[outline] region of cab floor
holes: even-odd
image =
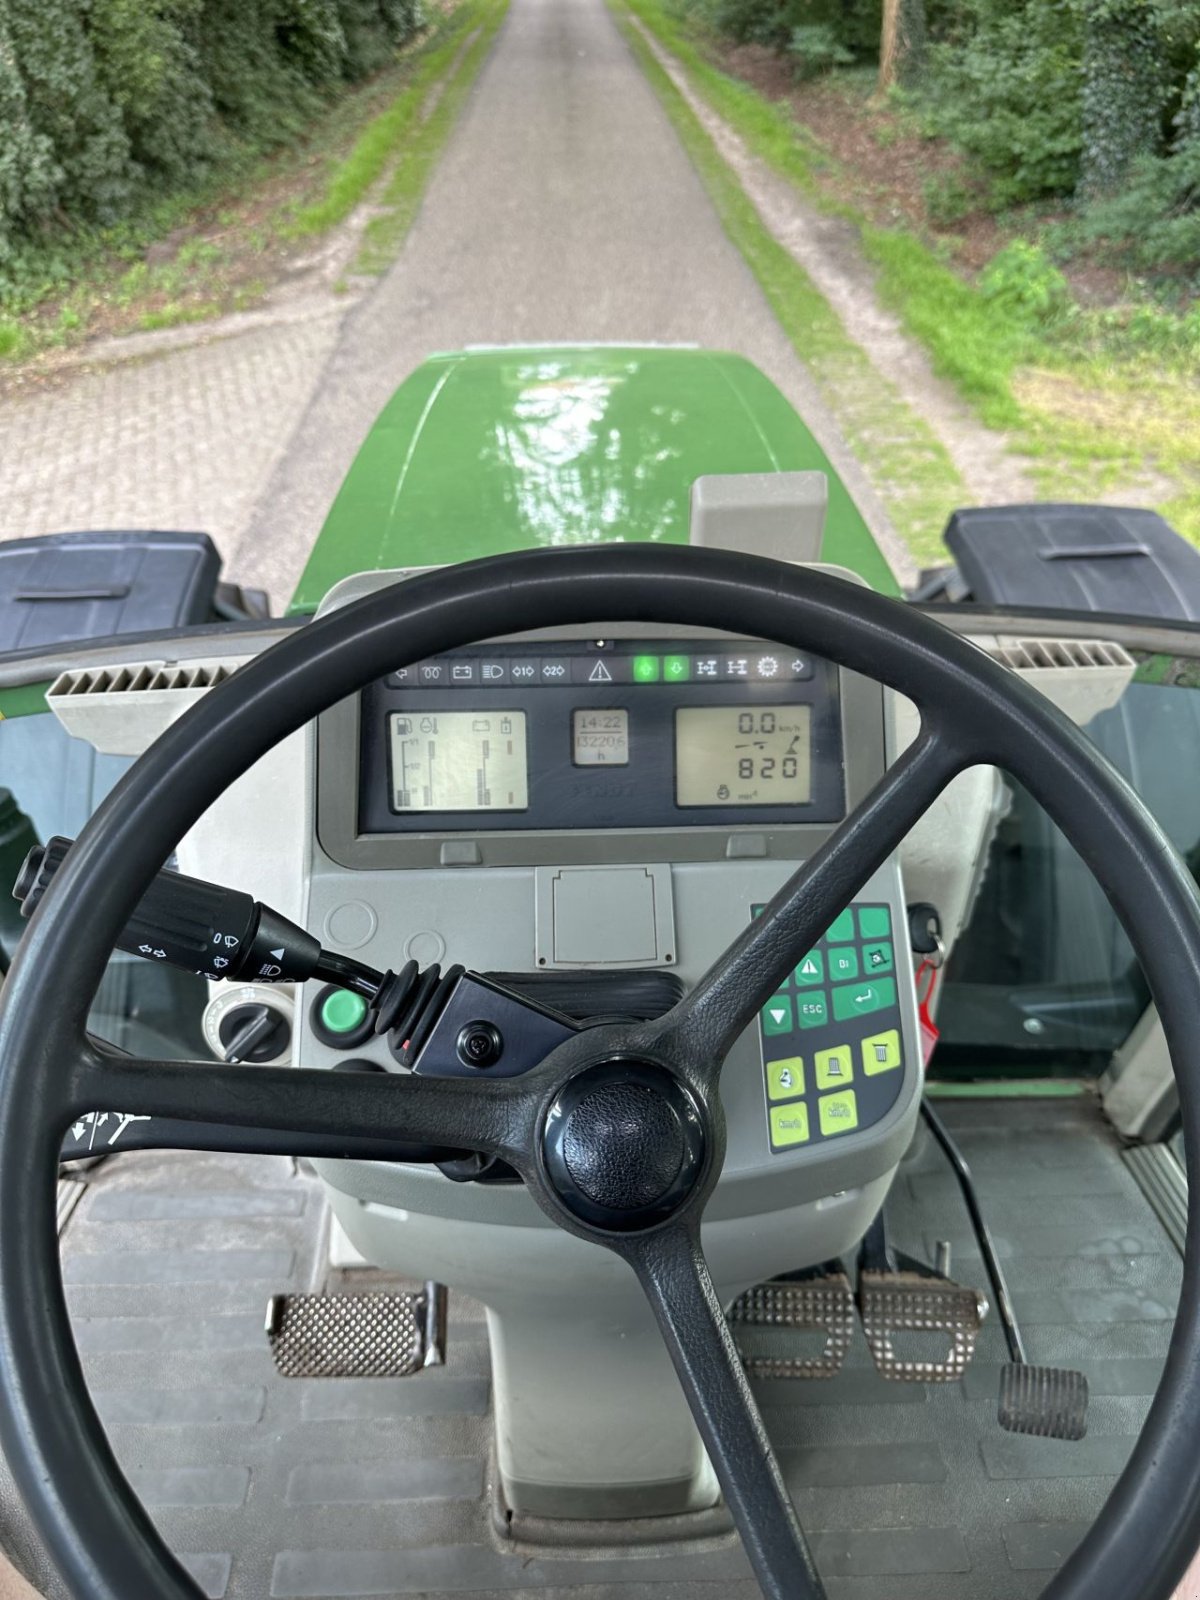
[[[508,1600],[752,1600],[756,1593],[736,1539],[610,1550],[519,1545],[496,1534],[490,1513],[489,1384],[485,1326],[479,1306],[453,1298],[448,1366],[407,1381],[287,1381],[276,1378],[262,1330],[268,1295],[323,1286],[329,1217],[316,1182],[288,1161],[177,1154],[118,1156],[93,1171],[63,1237],[64,1274],[78,1343],[98,1408],[129,1478],[208,1596],[232,1599],[495,1596]],[[1100,1509],[1144,1418],[1166,1348],[1181,1275],[1180,1258],[1122,1162],[1117,1142],[1090,1099],[942,1103],[975,1171],[1034,1361],[1082,1366],[1092,1389],[1089,1434],[1078,1445],[1005,1435],[994,1422],[1001,1332],[989,1318],[974,1365],[960,1385],[891,1385],[876,1377],[860,1333],[848,1366],[834,1382],[762,1382],[758,1397],[832,1600],[1022,1600],[1038,1594]],[[896,1244],[931,1260],[936,1239],[950,1239],[956,1278],[983,1287],[982,1271],[956,1188],[940,1153],[926,1141],[906,1159],[889,1210]]]

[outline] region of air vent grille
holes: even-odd
[[[201,690],[211,688],[231,675],[232,668],[225,664],[193,664],[186,666],[151,663],[137,665],[85,670],[70,670],[59,675],[48,692],[48,698],[102,694],[151,693],[184,689]]]
[[[1135,661],[1123,647],[1110,641],[1085,639],[1000,636],[996,641],[992,652],[998,660],[1016,671],[1102,668],[1134,671]]]

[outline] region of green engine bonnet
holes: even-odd
[[[624,540],[688,542],[690,485],[702,474],[821,469],[829,477],[829,512],[822,558],[852,569],[882,592],[897,593],[896,582],[857,509],[818,445],[781,393],[757,368],[740,356],[679,347],[549,346],[476,350],[434,356],[411,374],[387,404],[358,453],[325,522],[290,605],[293,612],[312,612],[333,583],[354,572],[452,563],[525,548]]]

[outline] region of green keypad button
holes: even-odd
[[[891,919],[889,907],[884,906],[878,907],[861,907],[858,912],[859,931],[863,940],[885,939],[891,936]]]
[[[806,1143],[810,1136],[808,1108],[803,1102],[784,1106],[772,1106],[769,1111],[771,1144],[775,1149]]]
[[[823,983],[825,975],[825,956],[819,949],[808,953],[795,969],[795,981],[798,986],[804,987]]]
[[[363,997],[346,990],[335,990],[327,996],[321,1004],[320,1019],[324,1027],[334,1034],[349,1034],[359,1028],[366,1018],[369,1006]]]
[[[636,683],[655,682],[659,681],[661,663],[659,657],[655,656],[642,655],[633,657],[632,676]]]
[[[769,1062],[766,1068],[769,1101],[781,1101],[791,1099],[803,1094],[805,1089],[804,1064],[802,1057],[797,1056]]]
[[[839,916],[830,927],[825,937],[829,944],[852,942],[855,936],[853,911],[847,907]]]
[[[894,967],[893,945],[889,942],[865,943],[862,949],[862,970],[865,975],[892,972]]]
[[[791,996],[785,994],[775,994],[762,1009],[762,1022],[764,1035],[775,1036],[792,1032],[794,1026]]]
[[[824,992],[811,992],[796,996],[796,1005],[800,1029],[808,1029],[826,1026],[828,1019],[828,1003]]]
[[[825,1096],[819,1100],[819,1121],[822,1134],[828,1136],[849,1132],[858,1127],[858,1113],[856,1095],[852,1089]]]
[[[832,982],[843,982],[859,976],[859,960],[857,951],[852,947],[838,947],[829,950],[829,977]]]
[[[865,979],[833,990],[833,1009],[835,1020],[842,1021],[893,1007],[896,1003],[896,991],[894,982],[891,978]]]
[[[690,658],[686,656],[667,655],[663,660],[662,666],[663,678],[665,682],[686,682],[690,675]]]
[[[816,1087],[820,1090],[839,1088],[852,1081],[854,1074],[852,1047],[848,1045],[842,1045],[816,1052],[814,1063],[815,1069]]]

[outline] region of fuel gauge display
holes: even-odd
[[[391,714],[389,720],[392,808],[395,813],[474,811],[521,811],[527,809],[529,796],[526,713],[516,710],[463,711]]]

